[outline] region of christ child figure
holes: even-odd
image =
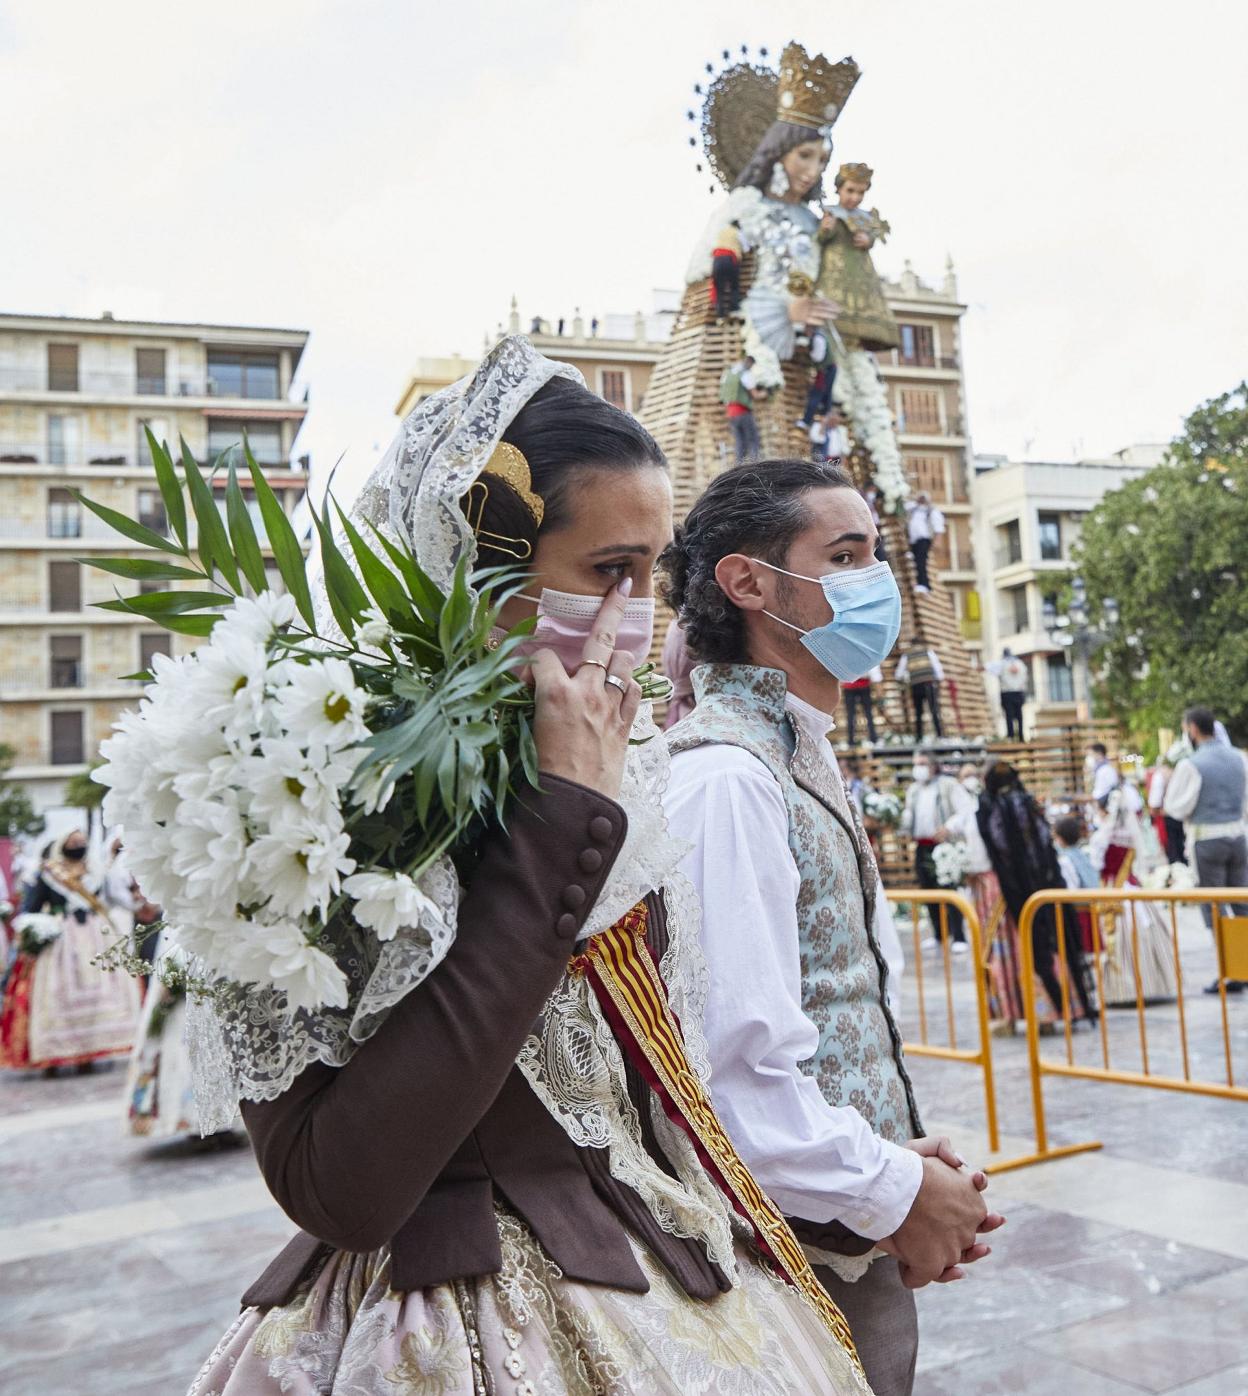
[[[837,204],[825,210],[818,235],[821,246],[820,265],[815,294],[840,306],[834,324],[846,347],[879,350],[895,348],[901,343],[898,327],[885,298],[883,288],[870,257],[872,246],[886,239],[890,228],[875,209],[867,210],[861,207],[873,179],[873,171],[863,163],[841,165],[836,176]]]

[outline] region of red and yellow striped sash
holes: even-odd
[[[573,971],[585,974],[625,1053],[657,1093],[668,1116],[688,1134],[702,1160],[738,1212],[753,1226],[758,1246],[782,1276],[803,1294],[841,1345],[861,1367],[846,1318],[820,1284],[788,1223],[748,1170],[716,1116],[708,1092],[687,1059],[680,1026],[670,1006],[662,979],[646,944],[648,912],[643,902],[608,930],[592,937],[570,964]]]

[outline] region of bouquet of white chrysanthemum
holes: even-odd
[[[933,862],[938,884],[942,887],[951,888],[958,888],[964,885],[970,869],[970,855],[965,843],[958,841],[948,841],[936,845],[933,851]]]
[[[349,983],[342,964],[361,959],[360,934],[384,943],[436,910],[417,880],[445,854],[467,860],[489,824],[500,821],[515,781],[537,783],[536,752],[530,729],[532,697],[517,675],[517,649],[534,625],[530,619],[493,644],[498,609],[520,584],[492,572],[470,579],[487,590],[477,594],[462,562],[445,594],[422,571],[411,552],[375,531],[376,551],[338,509],[354,570],[315,510],[327,600],[334,622],[318,628],[298,539],[250,454],[246,453],[265,530],[288,592],[268,591],[260,546],[233,468],[229,466],[225,524],[186,445],[180,479],[166,450],[148,436],[174,539],[167,539],[85,498],[82,503],[156,557],[104,560],[95,564],[123,578],[207,582],[209,590],[148,593],[105,603],[110,609],[139,613],[180,632],[207,636],[206,644],[179,659],[157,655],[139,709],[125,713],[101,748],[105,820],[123,826],[131,869],[146,898],[160,905],[169,940],[192,955],[191,987],[220,980],[281,990],[289,1010],[347,1006]],[[199,527],[194,553],[188,536],[184,486]]]
[[[899,826],[903,810],[903,803],[896,793],[868,790],[863,797],[864,814],[884,827],[895,828]]]

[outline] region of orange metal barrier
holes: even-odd
[[[980,1067],[983,1077],[986,1124],[990,1150],[994,1153],[999,1150],[999,1130],[991,1048],[987,979],[987,961],[990,945],[986,940],[976,910],[964,896],[951,890],[887,889],[886,894],[890,903],[908,903],[911,907],[913,930],[913,976],[918,1003],[919,1041],[903,1043],[906,1054],[960,1061]],[[962,913],[969,937],[975,986],[979,1041],[977,1048],[959,1047],[953,997],[952,959],[948,931],[949,907],[955,907]],[[929,1042],[925,972],[922,952],[919,910],[924,905],[928,906],[939,925],[939,938],[942,943],[945,1011],[948,1043],[943,1046]]]
[[[1248,1100],[1248,1086],[1236,1084],[1225,979],[1248,979],[1248,916],[1223,916],[1222,903],[1248,904],[1248,889],[1151,890],[1117,887],[1106,889],[1045,890],[1032,896],[1021,911],[1019,931],[1023,984],[1033,984],[1035,963],[1032,929],[1041,907],[1054,906],[1058,939],[1058,964],[1065,964],[1064,938],[1077,933],[1077,924],[1066,908],[1090,908],[1093,943],[1092,961],[1099,1014],[1099,1066],[1075,1062],[1070,990],[1066,974],[1062,975],[1062,1013],[1065,1053],[1062,1062],[1041,1056],[1039,1027],[1034,992],[1024,995],[1036,1147],[1034,1152],[989,1165],[992,1172],[999,1172],[1102,1147],[1099,1141],[1049,1147],[1043,1096],[1043,1077],[1048,1075],[1147,1087],[1229,1099]],[[1178,904],[1211,905],[1218,966],[1225,1082],[1193,1078],[1177,915]],[[1140,930],[1136,908],[1141,903],[1169,903],[1170,944],[1174,958],[1181,1076],[1156,1072],[1151,1069],[1145,994],[1141,982]],[[1112,1066],[1102,967],[1106,916],[1112,924],[1129,925],[1141,1070],[1125,1070]]]

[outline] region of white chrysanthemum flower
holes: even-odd
[[[210,756],[201,756],[197,763],[171,777],[171,788],[180,800],[197,801],[214,799],[243,784],[245,780],[245,768],[235,752],[221,750]]]
[[[394,793],[396,783],[388,776],[393,767],[391,763],[383,766],[374,766],[362,777],[354,781],[351,786],[351,798],[366,815],[385,809]]]
[[[361,741],[369,733],[364,721],[367,693],[356,685],[349,663],[341,659],[327,658],[310,663],[293,665],[288,684],[277,691],[277,705],[285,729],[296,734],[307,744],[318,744],[335,749]]]
[[[302,929],[296,923],[286,921],[256,929],[270,958],[268,970],[269,980],[277,989],[286,991],[288,1009],[345,1008],[348,1002],[348,988],[345,974],[327,953],[308,942]]]
[[[259,722],[269,678],[269,657],[263,646],[244,631],[229,632],[218,625],[209,644],[199,649],[198,695],[205,714],[238,734],[255,729]]]
[[[355,899],[354,917],[360,924],[373,930],[380,941],[391,940],[402,927],[416,927],[424,910],[437,911],[436,905],[407,874],[387,872],[364,872],[355,874],[343,881],[343,891]]]
[[[342,876],[354,872],[356,862],[346,854],[351,838],[343,831],[340,813],[335,809],[325,821],[317,821],[306,815],[278,822],[251,846],[246,882],[256,892],[256,900],[266,899],[274,912],[284,916],[299,916],[318,908],[323,910],[331,897],[340,890]]]
[[[185,884],[184,897],[201,899],[205,908],[232,907],[237,899],[239,877],[245,865],[248,848],[248,837],[237,803],[228,798],[220,800],[186,800],[181,803],[172,833],[172,867]]]
[[[300,740],[293,737],[274,737],[261,739],[258,755],[247,759],[243,767],[243,780],[251,795],[248,813],[252,819],[270,824],[307,815],[319,820],[329,819],[340,802],[340,793],[355,768],[355,760],[343,752],[315,746],[305,752]]]
[[[296,614],[296,603],[291,595],[264,591],[254,598],[238,598],[225,613],[214,629],[214,638],[223,631],[237,633],[264,647],[270,643],[276,633],[292,623]]]
[[[364,614],[364,619],[356,631],[356,642],[363,647],[378,647],[390,641],[395,633],[386,618],[378,607],[372,605]]]

